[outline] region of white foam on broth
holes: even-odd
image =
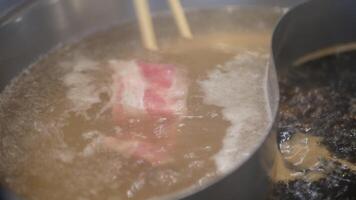
[[[241,131],[255,136],[262,135],[264,130],[270,122],[266,117],[267,109],[260,105],[265,105],[265,92],[263,83],[268,57],[268,55],[254,52],[243,52],[225,64],[220,66],[210,72],[207,79],[199,82],[205,94],[204,102],[208,104],[215,105],[223,108],[223,117],[232,124],[228,129],[225,137],[223,141],[223,147],[214,157],[218,170],[223,174],[230,171],[243,160],[251,154],[245,150],[246,146],[240,144],[251,143],[246,145],[253,145],[253,142],[260,142],[258,141],[249,141],[245,134],[241,134]],[[250,124],[253,123],[263,124],[262,128]]]

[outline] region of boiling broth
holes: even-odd
[[[121,25],[85,38],[74,44],[65,45],[42,57],[13,81],[2,93],[0,99],[0,176],[4,184],[24,198],[41,200],[72,199],[84,200],[99,199],[147,199],[175,193],[190,187],[200,187],[212,180],[227,173],[247,158],[259,142],[271,122],[268,110],[264,85],[269,53],[269,42],[273,25],[280,14],[279,9],[253,8],[234,8],[230,7],[226,9],[194,12],[188,14],[195,36],[193,40],[178,39],[173,26],[166,26],[173,20],[169,17],[161,16],[156,19],[160,48],[159,52],[147,52],[141,48],[138,31],[134,23]],[[186,72],[189,89],[187,97],[187,112],[177,126],[176,145],[171,155],[171,162],[160,165],[152,165],[142,160],[124,156],[114,151],[109,151],[103,147],[102,138],[114,135],[122,128],[113,122],[111,108],[113,71],[108,62],[143,60],[149,62],[173,64]],[[140,128],[144,130],[152,125],[142,123]],[[209,18],[208,25],[200,22]]]
[[[279,152],[277,156],[275,167],[274,188],[269,199],[290,199],[305,200],[328,199],[355,199],[356,173],[356,105],[355,101],[356,93],[356,72],[355,68],[356,60],[356,50],[334,54],[324,50],[320,50],[313,54],[306,55],[302,58],[313,58],[308,55],[320,55],[317,59],[311,60],[297,66],[285,67],[286,71],[280,70],[280,80],[281,101],[279,113],[280,119],[278,123]]]

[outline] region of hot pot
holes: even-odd
[[[61,43],[67,43],[101,29],[136,19],[131,0],[35,0],[22,3],[0,19],[0,91],[20,72],[39,57]],[[277,70],[284,70],[300,57],[315,50],[335,45],[341,42],[348,42],[356,38],[356,29],[352,29],[349,21],[352,14],[354,21],[356,10],[356,2],[352,3],[352,0],[342,0],[338,1],[326,0],[315,0],[297,7],[287,14],[278,25],[272,40],[272,57],[269,63],[266,79],[270,111],[275,119],[278,107],[278,82],[275,70],[275,63]],[[276,149],[276,135],[274,129],[274,123],[269,127],[261,138],[256,138],[256,145],[251,150],[251,154],[242,164],[235,167],[234,171],[198,190],[185,192],[171,198],[176,199],[196,200],[201,199],[265,199],[270,188],[273,160]],[[186,9],[195,9],[221,7],[230,5],[277,6],[284,8],[289,8],[304,1],[300,0],[191,0],[182,2]],[[168,11],[165,0],[156,0],[151,2],[151,8],[154,13]],[[12,200],[17,198],[4,188],[0,195],[0,199]],[[333,15],[327,23],[329,12]],[[323,28],[318,30],[317,26]],[[347,12],[343,12],[346,8]]]

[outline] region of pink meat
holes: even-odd
[[[187,85],[184,73],[178,69],[174,65],[146,63],[141,61],[119,62],[114,62],[110,62],[115,72],[114,76],[113,114],[114,122],[122,128],[122,132],[115,137],[108,138],[107,146],[127,156],[142,159],[152,164],[163,163],[169,160],[169,152],[174,148],[177,125],[186,111],[186,105]]]
[[[127,119],[127,117],[138,117],[139,115],[149,117],[173,117],[178,116],[186,112],[186,98],[187,86],[184,78],[184,74],[173,65],[157,64],[153,64],[134,61],[129,62],[117,62],[113,63],[117,70],[114,76],[115,86],[114,93],[114,115],[117,120],[123,119]]]

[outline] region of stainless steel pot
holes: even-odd
[[[81,36],[94,32],[99,29],[134,19],[134,14],[131,0],[38,0],[27,2],[0,19],[0,91],[16,75],[40,56],[59,44],[72,41]],[[209,199],[229,199],[233,200],[242,199],[265,199],[270,185],[269,173],[273,162],[274,150],[276,146],[276,138],[272,126],[265,133],[263,137],[256,139],[256,146],[251,151],[251,156],[241,165],[237,166],[233,172],[201,189],[180,194],[172,199],[180,198],[188,200]],[[257,5],[290,7],[303,1],[298,0],[191,0],[183,1],[185,8],[196,8],[219,7],[229,5]],[[290,35],[289,28],[284,28],[285,19],[277,29],[274,39],[273,53],[277,65],[282,67],[285,54],[293,47],[288,47],[289,43],[283,42],[286,37]],[[278,106],[278,87],[272,60],[269,66],[269,71],[267,83],[271,110],[274,117]],[[154,12],[164,11],[168,9],[164,0],[154,0],[151,5]],[[8,193],[3,193],[3,199],[12,199],[12,197],[5,197]],[[289,62],[292,59],[287,56]],[[301,19],[301,24],[305,21]]]

